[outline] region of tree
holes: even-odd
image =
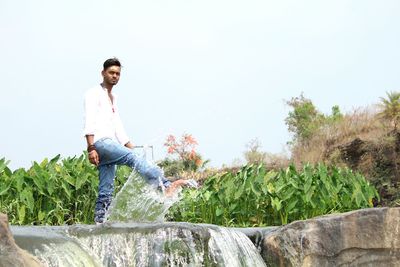
[[[294,97],[289,101],[285,103],[294,109],[290,111],[287,118],[286,117],[285,122],[288,127],[289,132],[294,133],[294,141],[307,142],[315,132],[315,131],[319,129],[324,118],[324,115],[319,112],[314,105],[311,100],[306,98],[302,94],[298,97]]]
[[[339,106],[336,105],[332,107],[332,115],[325,115],[317,110],[311,100],[306,98],[305,98],[302,93],[299,97],[295,97],[285,103],[294,109],[289,112],[288,116],[285,120],[286,125],[288,126],[288,130],[294,134],[294,139],[293,143],[297,142],[304,144],[308,144],[309,140],[321,129],[326,126],[336,123],[342,119],[343,119],[343,115],[340,110]]]
[[[332,110],[332,114],[326,118],[329,123],[334,123],[340,121],[342,118],[343,120],[343,114],[342,114],[338,105],[334,105],[331,109]]]
[[[384,119],[390,121],[394,128],[397,131],[398,124],[400,120],[400,93],[398,92],[387,92],[387,99],[382,97],[380,98],[382,102],[378,105],[381,109],[380,113],[378,114]]]
[[[167,149],[167,151],[171,158],[167,158],[158,163],[159,166],[163,168],[166,175],[176,175],[183,171],[197,171],[205,166],[208,162],[208,160],[204,161],[203,160],[200,154],[196,152],[197,141],[189,134],[183,134],[179,140],[173,135],[169,135],[166,140],[164,145]]]

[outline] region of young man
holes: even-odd
[[[105,214],[111,202],[114,188],[114,180],[116,169],[116,165],[127,165],[134,169],[150,183],[156,187],[160,186],[164,188],[166,195],[172,195],[177,188],[183,185],[190,184],[187,180],[180,180],[171,182],[164,177],[163,172],[157,165],[151,165],[145,160],[136,156],[131,150],[134,146],[126,134],[118,112],[117,103],[117,98],[113,91],[113,87],[117,84],[120,78],[121,70],[121,64],[117,58],[106,59],[103,65],[103,69],[101,73],[103,77],[103,82],[87,91],[84,102],[85,110],[85,116],[84,133],[87,143],[87,149],[89,156],[89,161],[93,164],[97,166],[99,173],[99,189],[98,196],[95,207],[95,223],[103,223]]]

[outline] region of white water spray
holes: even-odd
[[[179,194],[176,194],[170,197],[166,197],[164,193],[153,186],[148,184],[140,175],[133,171],[124,185],[114,198],[106,215],[106,221],[117,222],[163,222],[166,213],[171,206],[180,199]]]

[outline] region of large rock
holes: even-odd
[[[263,242],[262,251],[262,256],[269,266],[392,266],[400,266],[400,208],[371,208],[335,215],[328,215],[304,221],[297,221],[282,227],[266,235]]]
[[[43,265],[39,262],[36,258],[20,248],[16,244],[9,227],[8,219],[7,215],[0,213],[0,267],[38,267]]]

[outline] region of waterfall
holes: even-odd
[[[249,239],[246,235],[241,232],[230,229],[228,228],[219,227],[215,228],[209,228],[212,238],[210,241],[209,245],[212,257],[214,262],[218,262],[218,266],[230,266],[234,267],[247,266],[266,266],[262,258],[252,242]]]
[[[265,266],[263,260],[255,247],[246,235],[237,230],[211,225],[204,225],[184,223],[108,223],[101,226],[85,225],[50,227],[23,227],[13,226],[12,231],[17,242],[20,246],[36,256],[47,266],[52,267],[67,266],[75,267],[82,266],[86,267],[93,266],[97,267],[104,266],[120,267],[127,266],[231,266]]]

